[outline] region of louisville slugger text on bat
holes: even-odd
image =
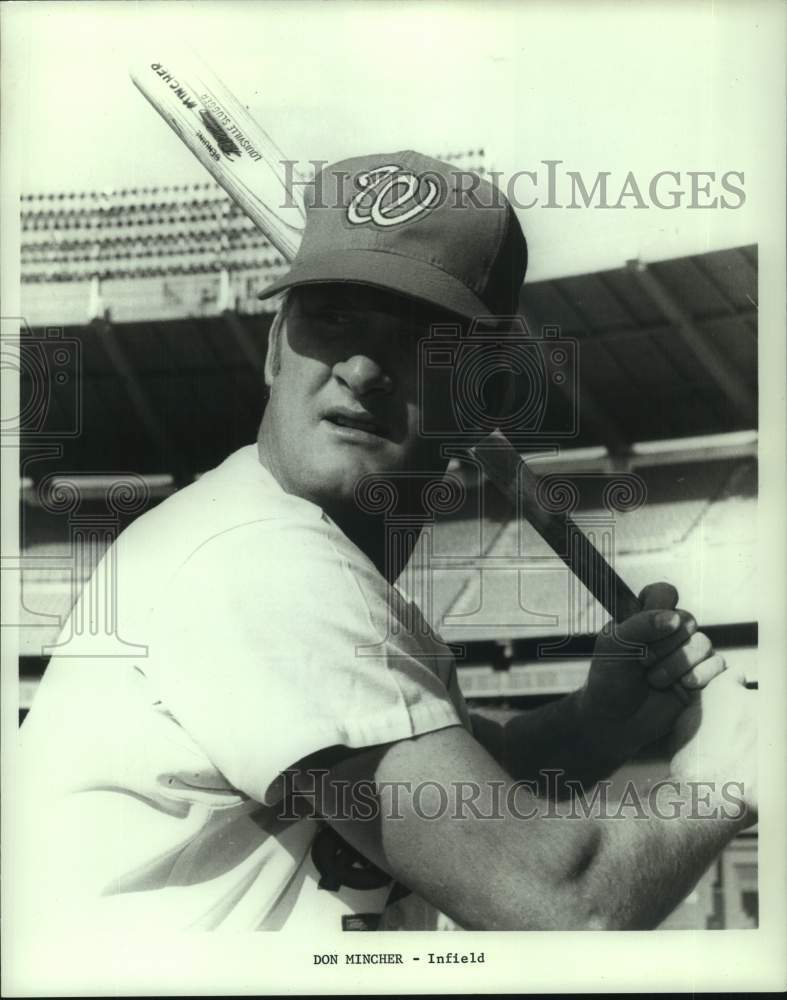
[[[303,205],[292,164],[250,114],[248,110],[195,55],[173,53],[171,57],[135,61],[129,74],[137,87],[230,197],[289,262],[299,247],[305,220]]]

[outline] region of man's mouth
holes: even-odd
[[[364,411],[358,411],[347,408],[338,407],[328,411],[322,418],[343,433],[346,438],[362,440],[386,438],[389,436],[386,428],[369,414]]]

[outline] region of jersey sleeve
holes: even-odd
[[[407,606],[359,551],[337,538],[338,529],[318,519],[309,523],[272,519],[231,528],[203,544],[186,560],[165,589],[167,595],[155,610],[148,665],[167,709],[233,786],[258,801],[269,801],[280,773],[306,756],[333,745],[359,748],[403,739],[463,722],[439,673],[448,676],[449,648],[423,632],[420,615],[408,622]]]

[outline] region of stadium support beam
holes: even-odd
[[[107,312],[105,306],[102,296],[101,283],[100,275],[96,273],[91,276],[89,293],[88,297],[87,318],[88,322],[106,317]]]
[[[644,291],[659,308],[703,367],[746,422],[754,424],[757,414],[756,399],[738,374],[718,352],[687,313],[648,265],[636,260],[629,260],[626,265]]]

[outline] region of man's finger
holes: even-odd
[[[696,623],[688,611],[661,609],[643,611],[633,615],[618,625],[611,632],[604,631],[600,640],[601,649],[597,648],[597,652],[603,654],[604,649],[619,652],[627,644],[638,643],[648,645],[659,644],[655,651],[658,658],[662,657],[673,648],[683,643],[696,628]]]
[[[667,655],[659,658],[648,671],[647,676],[649,683],[657,689],[663,689],[669,686],[713,654],[713,648],[708,636],[701,632],[695,632],[682,644]]]
[[[676,609],[679,598],[678,592],[674,586],[665,582],[658,582],[647,586],[639,593],[639,600],[643,610]]]
[[[682,676],[680,682],[684,687],[693,690],[704,688],[716,677],[726,670],[726,663],[723,656],[719,654],[714,654]]]
[[[687,643],[692,636],[698,632],[698,625],[693,615],[687,611],[679,608],[675,610],[681,619],[681,623],[675,631],[663,638],[658,639],[648,645],[647,652],[644,662],[646,668],[656,664]]]
[[[665,655],[656,658],[654,665],[648,670],[648,679],[652,686],[659,688],[663,688],[680,679],[683,675],[713,654],[712,643],[705,633],[695,631],[677,648]]]

